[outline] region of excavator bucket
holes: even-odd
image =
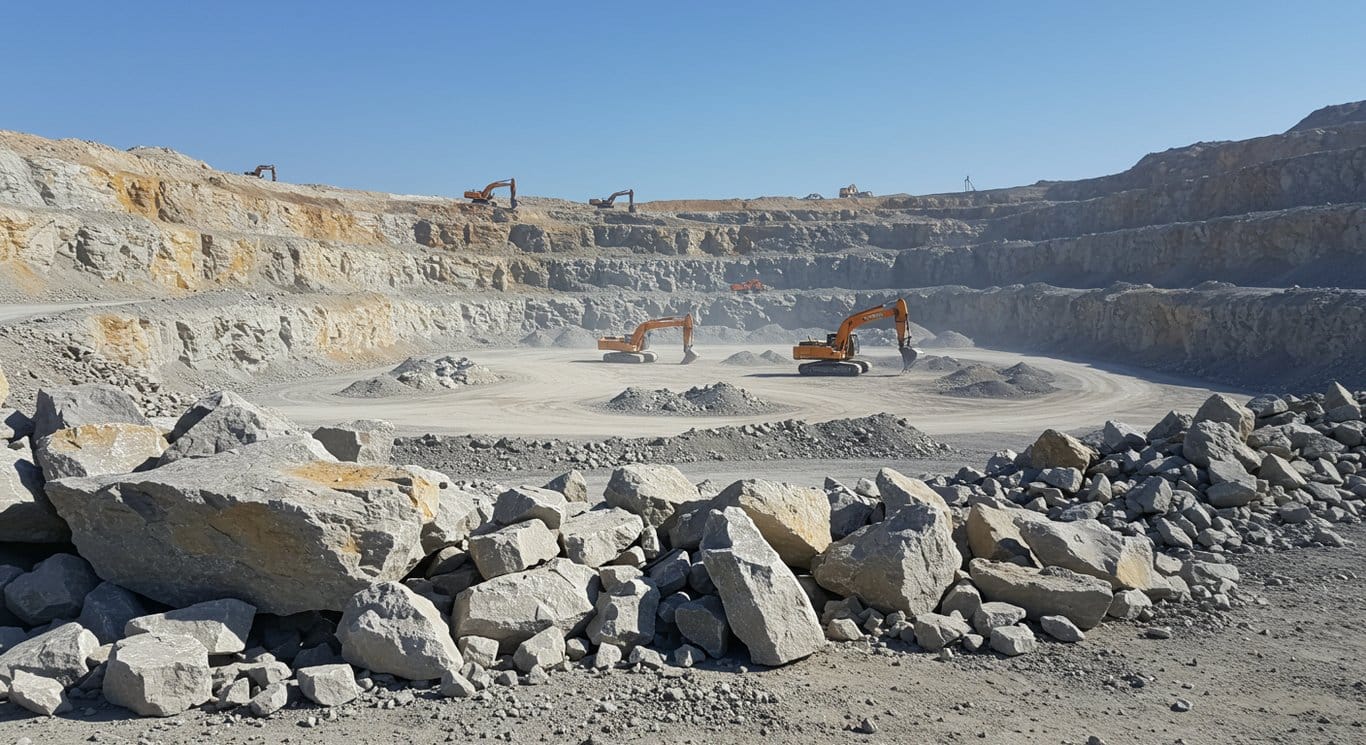
[[[919,354],[917,350],[909,346],[900,348],[900,352],[903,364],[902,373],[904,373],[912,368],[916,362]]]
[[[699,355],[695,353],[691,347],[686,347],[684,351],[684,356],[680,364],[685,365],[690,364],[698,359]]]

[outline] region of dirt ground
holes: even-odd
[[[959,656],[947,662],[898,642],[877,646],[862,642],[834,645],[806,660],[779,669],[738,672],[743,660],[726,667],[598,674],[579,669],[553,675],[548,685],[497,690],[472,700],[443,700],[431,689],[416,689],[413,702],[382,709],[396,693],[387,691],[338,708],[336,715],[307,704],[295,704],[266,721],[195,712],[165,720],[134,719],[115,706],[77,701],[75,713],[44,720],[12,706],[0,708],[0,732],[10,742],[284,743],[391,742],[431,743],[485,741],[568,743],[824,743],[832,741],[906,743],[1086,743],[1090,736],[1107,743],[1366,743],[1366,529],[1356,526],[1341,530],[1356,546],[1344,549],[1310,549],[1235,558],[1243,574],[1242,590],[1261,599],[1213,620],[1178,609],[1148,624],[1112,622],[1095,629],[1077,646],[1043,641],[1039,652],[1010,660],[991,653]],[[1142,631],[1150,624],[1171,627],[1171,639],[1148,639]],[[849,731],[866,718],[875,726],[872,735]],[[1189,711],[1174,711],[1178,698],[1191,704]]]

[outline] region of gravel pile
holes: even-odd
[[[399,438],[395,443],[394,462],[415,464],[452,474],[524,471],[547,471],[570,466],[597,468],[639,463],[684,463],[708,460],[777,460],[811,458],[914,458],[951,454],[951,448],[930,438],[903,418],[886,413],[872,416],[815,423],[793,420],[693,430],[674,437],[627,438],[615,437],[600,441],[582,442],[554,439],[433,435]]]
[[[773,350],[767,350],[758,354],[745,350],[736,353],[722,360],[720,364],[733,366],[752,367],[775,365],[791,365],[793,361]]]
[[[692,388],[680,394],[666,389],[651,390],[633,387],[627,389],[598,408],[611,413],[636,414],[650,414],[670,416],[737,416],[767,413],[779,408],[774,404],[759,398],[739,387],[722,382]]]
[[[965,398],[1019,399],[1038,397],[1060,390],[1050,383],[1055,378],[1052,374],[1022,363],[1010,367],[999,369],[986,365],[973,363],[965,365],[936,380],[934,384],[941,394]],[[953,358],[938,358],[945,360]]]
[[[432,391],[492,383],[500,379],[497,374],[466,357],[442,356],[430,358],[411,357],[383,375],[354,382],[342,390],[336,395],[352,398],[381,398],[419,391]]]

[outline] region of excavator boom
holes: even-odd
[[[638,325],[630,335],[617,337],[602,337],[598,339],[598,349],[606,351],[603,360],[610,362],[653,362],[657,358],[654,352],[646,350],[649,332],[663,328],[683,328],[684,357],[680,364],[690,364],[699,357],[693,350],[693,336],[694,320],[691,314],[679,317],[668,317],[648,320]]]
[[[482,190],[468,190],[464,192],[464,197],[478,204],[491,204],[494,190],[505,187],[510,189],[510,209],[517,209],[517,191],[515,178],[492,182]]]
[[[616,192],[607,197],[602,199],[594,198],[589,200],[589,204],[600,209],[609,209],[613,208],[615,200],[619,197],[624,196],[628,197],[629,206],[628,211],[632,213],[636,213],[636,208],[634,202],[634,189],[625,189]]]
[[[855,330],[868,323],[887,318],[894,318],[899,348],[903,364],[903,373],[913,366],[919,353],[910,346],[908,307],[904,299],[898,299],[895,303],[886,304],[857,312],[846,318],[835,333],[829,334],[824,342],[812,340],[799,343],[793,349],[793,359],[806,362],[798,367],[803,375],[843,375],[852,376],[867,372],[870,367],[866,361],[855,359],[859,350]]]

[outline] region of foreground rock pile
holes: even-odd
[[[796,419],[703,429],[691,429],[675,437],[610,438],[591,442],[509,437],[427,435],[395,440],[395,458],[402,462],[417,463],[446,472],[546,471],[561,468],[591,468],[614,467],[636,463],[683,463],[712,460],[761,460],[803,458],[876,458],[944,456],[952,450],[918,430],[905,419],[884,413],[865,417],[833,420],[814,424]]]
[[[695,387],[681,393],[665,389],[628,388],[600,406],[605,410],[616,413],[674,416],[743,416],[767,413],[776,410],[777,406],[739,387],[723,382],[718,382],[710,385]]]
[[[103,700],[143,716],[171,716],[195,708],[261,718],[295,705],[342,708],[362,699],[393,707],[413,698],[402,682],[454,698],[482,697],[490,687],[542,684],[569,667],[662,669],[733,657],[772,667],[800,660],[834,642],[867,641],[909,652],[1030,654],[1044,638],[1075,644],[1106,618],[1151,622],[1167,604],[1193,602],[1216,613],[1244,601],[1228,553],[1342,543],[1331,525],[1357,521],[1366,493],[1361,397],[1336,386],[1324,396],[1255,398],[1249,405],[1215,395],[1192,417],[1173,412],[1147,433],[1114,421],[1086,440],[1049,430],[1023,454],[1003,452],[979,469],[925,482],[886,468],[850,487],[830,480],[822,489],[747,478],[718,491],[692,484],[674,466],[633,463],[617,468],[599,499],[575,470],[538,487],[460,483],[424,467],[387,465],[392,430],[381,422],[357,421],[304,434],[277,416],[224,392],[201,399],[165,434],[143,422],[131,399],[110,387],[44,389],[33,417],[13,417],[0,505],[6,541],[55,544],[33,565],[0,567],[0,695],[33,712],[51,716],[83,700]]]

